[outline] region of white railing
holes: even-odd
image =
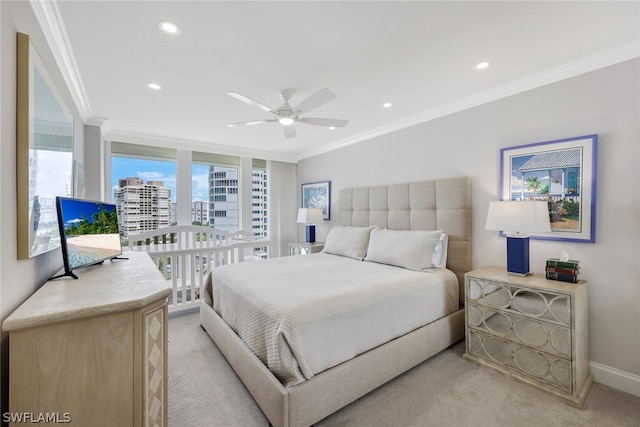
[[[129,237],[129,251],[142,251],[147,252],[163,275],[169,282],[173,293],[168,297],[169,311],[173,312],[199,306],[202,295],[208,275],[215,268],[222,265],[230,264],[268,257],[271,244],[268,240],[251,238],[237,239],[229,238],[225,231],[220,234],[218,230],[205,227],[189,226],[173,226]],[[211,236],[224,236],[219,239]]]

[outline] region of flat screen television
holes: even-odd
[[[64,273],[53,278],[68,276],[78,279],[73,270],[87,266],[100,263],[108,259],[117,258],[122,252],[116,205],[102,202],[62,197],[56,197],[56,205],[64,264]]]

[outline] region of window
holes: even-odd
[[[192,151],[180,150],[111,141],[111,192],[121,214],[123,236],[176,224],[206,225],[228,231],[237,231],[244,223],[246,229],[254,231],[255,237],[267,236],[267,185],[265,160],[252,159],[247,163],[239,157]],[[183,188],[191,178],[191,198],[182,196],[177,202],[176,188]],[[251,204],[240,207],[241,195],[250,192]],[[240,164],[251,167],[250,171],[241,172]],[[178,212],[185,217],[178,222]],[[189,167],[188,158],[192,161]]]
[[[176,173],[175,150],[112,142],[111,173],[111,185],[113,200],[117,207],[119,216],[119,226],[121,235],[124,239],[130,234],[135,234],[168,226],[178,221],[175,216],[176,184]]]

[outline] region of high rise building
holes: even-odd
[[[238,230],[238,170],[235,168],[216,166],[210,166],[209,169],[209,226],[223,230],[232,231]]]
[[[197,222],[205,226],[209,225],[209,202],[205,201],[200,201],[196,200],[192,202],[191,215],[191,219],[192,223]]]
[[[252,226],[253,232],[256,237],[267,237],[267,174],[266,170],[260,169],[254,169],[252,172]]]
[[[175,202],[174,201],[171,205],[171,224],[173,225],[177,225],[177,203]]]
[[[215,166],[210,166],[209,171],[210,193],[209,210],[209,226],[230,231],[235,231],[241,228],[238,213],[239,200],[238,195],[239,191],[238,170],[234,168]],[[252,197],[252,233],[258,237],[266,237],[267,229],[267,181],[266,170],[254,169],[252,175],[251,191]]]
[[[135,177],[119,178],[119,185],[114,191],[114,199],[117,206],[120,232],[125,239],[130,233],[134,234],[169,226],[171,222],[171,190],[164,186],[164,182],[150,180],[145,184],[142,179]]]

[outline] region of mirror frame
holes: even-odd
[[[27,259],[60,247],[60,242],[55,205],[55,196],[71,196],[73,156],[73,117],[60,95],[28,35],[23,33],[17,33],[17,151],[16,155],[17,181],[17,259]],[[69,162],[55,162],[55,175],[50,170],[47,177],[43,170],[38,171],[38,157],[42,160],[43,154],[54,151],[70,153]],[[35,84],[36,73],[39,73],[48,92],[36,97]],[[42,140],[43,136],[49,139],[45,142],[59,141],[57,148],[37,149],[37,139]],[[36,195],[38,181],[46,181],[51,193]],[[57,116],[41,117],[43,108],[48,108],[52,103]],[[41,207],[46,215],[48,222],[40,222]],[[40,132],[45,125],[45,132]],[[39,156],[33,156],[36,151]],[[39,139],[35,135],[42,135]],[[47,203],[40,204],[41,200]]]

